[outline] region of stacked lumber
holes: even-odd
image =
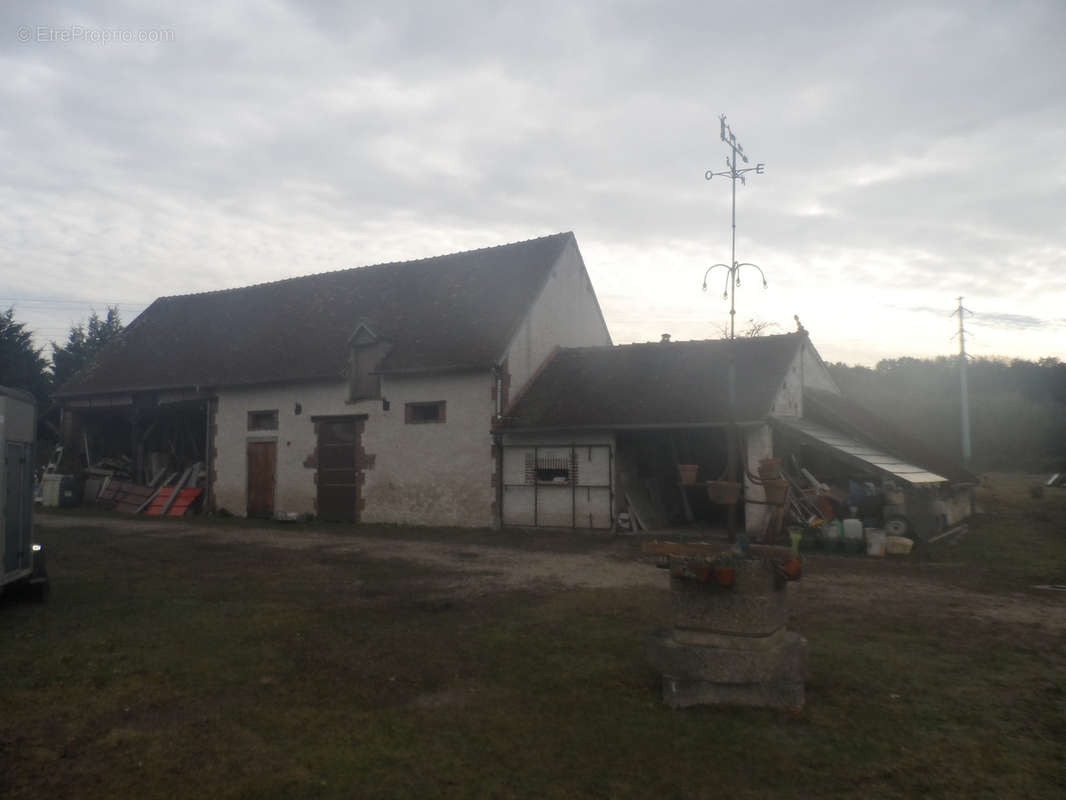
[[[180,474],[176,472],[169,474],[164,480],[165,468],[154,476],[147,486],[139,485],[131,482],[110,480],[101,489],[96,498],[97,505],[124,513],[135,514],[145,513],[151,516],[182,516],[194,509],[204,493],[206,478],[206,471],[202,462],[197,462]]]

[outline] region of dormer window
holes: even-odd
[[[366,324],[360,324],[349,339],[349,363],[348,367],[349,389],[349,401],[355,401],[381,398],[381,377],[377,370],[388,350],[388,342],[381,340]]]

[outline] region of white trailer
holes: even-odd
[[[41,547],[32,542],[34,447],[36,428],[36,402],[31,394],[18,390],[0,386],[0,588],[6,588],[19,583],[28,584],[42,593],[48,588]]]

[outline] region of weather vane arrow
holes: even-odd
[[[738,180],[746,186],[746,173],[764,174],[765,164],[758,161],[755,166],[738,168],[738,156],[744,164],[750,163],[748,158],[736,136],[726,121],[726,117],[723,113],[720,117],[721,129],[721,139],[730,149],[731,153],[725,160],[727,170],[719,172],[707,170],[704,177],[707,181],[717,176],[730,178],[732,186],[732,216],[731,261],[729,265],[719,263],[713,265],[706,270],[703,280],[702,288],[706,292],[708,275],[716,268],[721,266],[727,270],[725,289],[723,293],[723,298],[729,297],[731,302],[730,313],[730,339],[735,339],[735,288],[740,285],[740,272],[742,267],[751,267],[758,271],[762,279],[764,289],[769,285],[761,268],[750,262],[738,263],[736,259],[736,184]]]

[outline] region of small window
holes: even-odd
[[[444,423],[446,419],[446,404],[444,400],[435,402],[415,403],[407,403],[405,409],[405,423],[410,424],[437,423]]]
[[[256,431],[261,430],[278,430],[278,410],[269,410],[267,411],[252,411],[248,412],[248,430]]]
[[[532,451],[526,452],[525,466],[526,480],[528,484],[536,483],[541,484],[562,484],[567,485],[577,482],[577,464],[570,454],[564,454],[553,448],[554,452],[538,453],[535,458]]]

